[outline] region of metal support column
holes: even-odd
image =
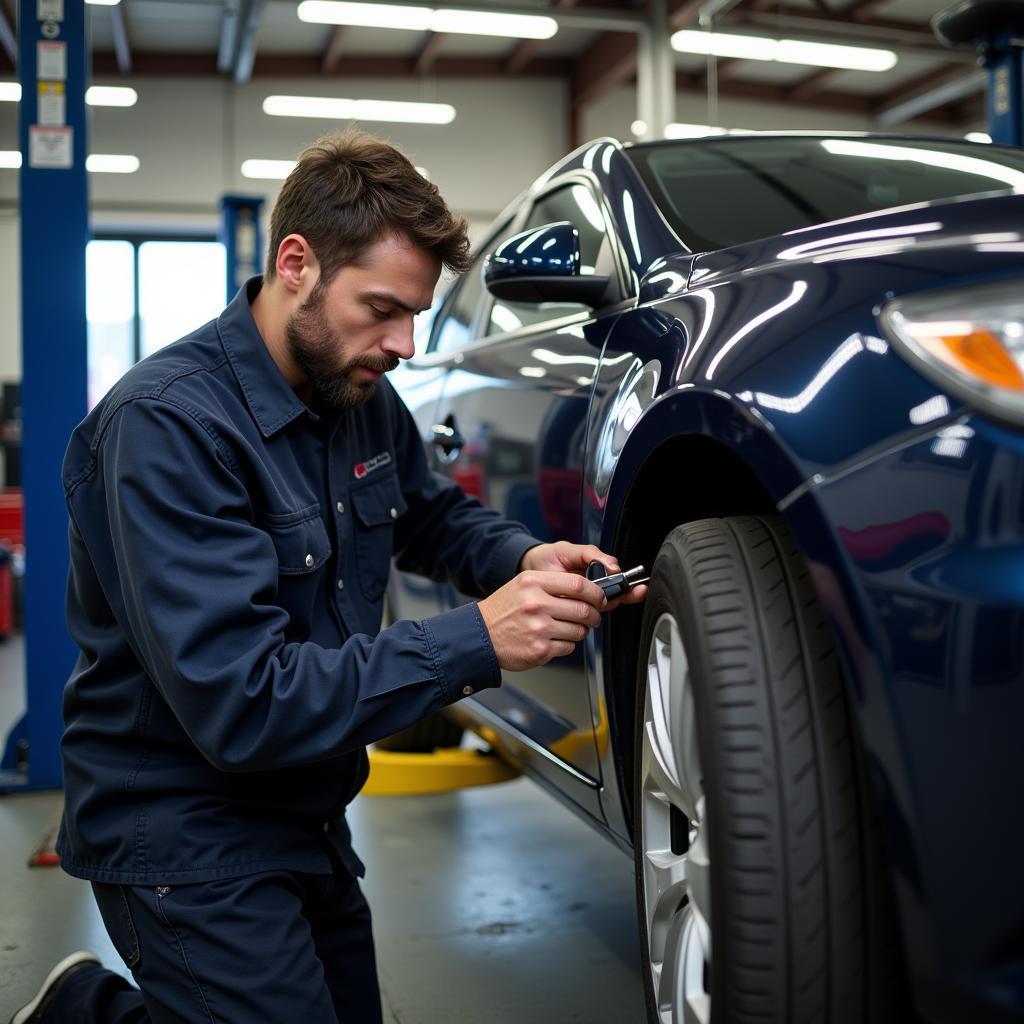
[[[262,197],[235,195],[225,195],[220,200],[221,216],[220,238],[226,248],[227,268],[227,302],[231,300],[247,279],[262,272],[263,247],[261,238],[260,213],[264,201]]]
[[[643,137],[647,139],[663,138],[667,127],[674,120],[675,104],[675,71],[670,42],[667,0],[650,0],[647,24],[638,35],[637,90],[637,118],[646,124],[647,130]]]
[[[988,131],[994,143],[1020,146],[1024,145],[1024,40],[1018,39],[1015,33],[1002,33],[994,39],[986,50],[983,63],[989,75],[987,102]]]
[[[940,41],[949,46],[973,45],[981,57],[981,62],[989,74],[987,108],[989,133],[994,143],[1019,146],[1024,145],[1024,0],[966,0],[937,14],[932,20],[933,30]]]
[[[23,158],[19,182],[21,277],[23,452],[26,564],[24,607],[26,650],[28,768],[27,785],[34,789],[60,787],[62,779],[59,755],[62,692],[78,653],[65,628],[65,597],[68,568],[67,516],[60,470],[69,435],[87,412],[86,246],[88,241],[87,130],[85,91],[89,72],[84,4],[75,0],[19,0],[19,72],[22,89],[19,117],[20,146]]]

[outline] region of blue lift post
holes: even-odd
[[[60,788],[62,781],[58,746],[62,732],[61,700],[63,689],[76,658],[76,649],[66,630],[65,597],[68,568],[67,516],[60,474],[61,463],[70,434],[87,412],[86,246],[88,241],[87,134],[85,91],[89,73],[84,4],[77,0],[19,0],[19,74],[22,87],[18,133],[23,160],[19,180],[20,197],[23,443],[26,564],[24,591],[27,708],[28,770],[22,789]]]
[[[260,222],[260,214],[264,201],[262,197],[235,195],[226,195],[221,198],[221,222],[220,237],[226,248],[227,272],[227,294],[226,299],[229,303],[248,278],[262,271],[262,246]]]
[[[968,0],[935,15],[932,21],[933,30],[941,42],[952,47],[969,44],[976,47],[989,76],[987,103],[988,128],[993,143],[1018,146],[1024,145],[1024,0]]]

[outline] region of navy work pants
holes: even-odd
[[[44,1017],[47,1023],[117,1024],[202,1022],[208,1024],[381,1024],[381,1010],[369,908],[356,879],[340,869],[333,876],[277,871],[202,883],[165,887],[92,884],[95,896],[112,943],[131,970],[138,990],[117,974],[100,967],[82,969],[68,979]]]

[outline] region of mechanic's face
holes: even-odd
[[[344,266],[325,287],[319,281],[303,305],[287,320],[286,333],[290,354],[310,382],[314,394],[323,404],[336,409],[358,408],[371,397],[381,374],[394,369],[402,358],[408,359],[414,354],[413,325],[415,314],[429,308],[441,268],[439,259],[401,235],[387,235],[370,248],[360,265]]]

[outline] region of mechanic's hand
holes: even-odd
[[[555,543],[538,545],[528,550],[524,555],[519,566],[520,570],[536,570],[585,574],[590,562],[597,561],[606,567],[608,575],[622,570],[616,557],[605,553],[593,545],[578,545],[563,540]],[[603,606],[602,611],[612,611],[621,604],[635,604],[645,600],[649,587],[644,584],[633,588]]]
[[[525,571],[478,604],[501,668],[510,671],[519,671],[545,664],[555,658],[571,654],[590,628],[601,623],[600,611],[608,607],[602,588],[573,572]]]

